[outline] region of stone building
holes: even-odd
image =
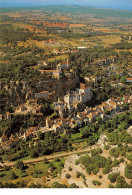
[[[69,104],[70,106],[70,104],[74,106],[75,107],[80,103],[85,103],[91,99],[92,95],[91,89],[88,85],[87,87],[86,84],[80,83],[80,87],[78,90],[78,88],[75,90],[69,91],[67,95],[64,96],[64,102],[66,102],[68,106]]]

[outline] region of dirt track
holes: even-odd
[[[39,162],[42,162],[44,158],[49,159],[47,160],[51,160],[57,157],[58,158],[65,157],[73,154],[77,154],[89,151],[91,148],[92,147],[87,147],[89,148],[81,149],[76,151],[70,152],[66,152],[58,154],[53,155],[49,155],[36,158],[29,159],[27,160],[23,160],[23,163],[26,164],[31,164]],[[6,162],[1,165],[11,166],[14,166],[16,162],[16,161],[12,162]]]

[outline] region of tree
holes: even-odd
[[[16,161],[15,167],[18,169],[23,170],[24,169],[24,165],[23,161],[18,161],[17,163]]]
[[[67,188],[67,186],[63,184],[57,183],[59,182],[55,182],[52,184],[52,188]]]
[[[39,155],[36,150],[32,150],[30,154],[32,158],[35,158],[39,156]]]
[[[125,83],[126,83],[126,76],[122,76],[124,77],[121,77],[120,82]]]
[[[69,179],[71,178],[71,175],[67,173],[65,176],[68,180]]]
[[[114,183],[116,180],[119,174],[120,173],[112,173],[108,175],[108,179],[109,179],[111,183]]]
[[[125,167],[125,175],[128,179],[132,179],[132,164],[127,164]]]
[[[79,186],[78,186],[74,183],[73,183],[69,185],[69,188],[79,188]]]
[[[49,163],[48,167],[52,169],[55,169],[55,165],[54,167],[53,163]]]
[[[117,180],[117,183],[115,187],[118,188],[126,188],[127,186],[127,184],[124,177],[119,175],[119,177],[118,175],[116,182]]]
[[[83,138],[87,138],[90,134],[90,128],[86,126],[85,127],[81,129],[80,134],[81,132],[81,137]]]
[[[103,173],[106,174],[112,171],[111,166],[110,165],[106,165],[103,169]]]

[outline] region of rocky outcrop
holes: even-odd
[[[10,81],[9,85],[5,84],[4,87],[8,92],[9,94],[9,101],[13,106],[17,106],[24,103],[31,98],[33,98],[35,97],[35,93],[43,91],[49,91],[49,93],[53,93],[54,91],[53,101],[60,97],[64,96],[69,89],[74,89],[79,81],[78,75],[74,73],[70,73],[66,75],[65,75],[58,80],[47,80],[41,81],[31,85],[26,81]]]

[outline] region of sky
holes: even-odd
[[[132,10],[132,0],[0,0],[0,7],[6,7],[29,6],[35,6],[52,5],[82,5],[98,7],[107,8],[121,9]]]

